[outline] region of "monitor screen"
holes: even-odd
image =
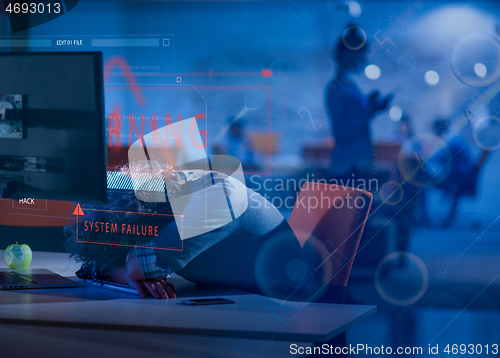
[[[0,181],[4,183],[3,198],[10,197],[14,199],[34,198],[91,202],[103,202],[107,199],[103,95],[102,54],[98,52],[32,53],[0,53],[0,92],[4,106],[17,107],[10,110],[10,120],[18,123],[13,130],[6,125],[0,128]]]

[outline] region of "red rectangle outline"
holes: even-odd
[[[268,148],[269,152],[268,159],[268,165],[267,172],[249,172],[244,174],[255,175],[272,175],[271,154],[271,147],[272,149],[271,137],[272,133],[271,126],[272,110],[271,112],[272,102],[272,90],[270,86],[199,86],[191,85],[196,89],[214,89],[218,90],[229,89],[246,89],[250,88],[255,89],[265,89],[268,91],[269,101],[268,116],[269,124],[268,128],[269,136],[269,141]],[[159,86],[143,85],[137,85],[143,88],[155,89],[160,88],[174,88],[178,89],[185,88],[191,88],[190,85],[177,85],[163,85]],[[106,85],[105,83],[104,88],[109,88],[126,89],[130,87],[125,85]],[[208,145],[208,138],[207,140],[207,147]]]
[[[172,215],[168,214],[148,213],[142,213],[126,211],[103,210],[101,209],[88,209],[82,208],[82,210],[91,211],[117,212],[118,213],[132,213],[141,215],[166,216],[175,216],[173,217],[180,216],[181,218],[181,249],[171,249],[167,248],[146,246],[138,245],[124,244],[110,243],[96,242],[79,240],[78,230],[79,222],[79,215],[77,215],[76,225],[77,231],[76,229],[77,242],[81,243],[85,243],[105,245],[115,246],[132,247],[155,249],[170,251],[183,251],[183,221],[184,215]]]

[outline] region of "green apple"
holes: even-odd
[[[4,257],[7,264],[11,269],[23,269],[28,268],[32,260],[32,250],[28,245],[24,244],[20,245],[16,241],[16,244],[12,244],[7,247],[4,254]]]

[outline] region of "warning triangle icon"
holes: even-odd
[[[80,205],[81,204],[77,204],[77,205],[73,213],[73,215],[84,215],[84,214]]]

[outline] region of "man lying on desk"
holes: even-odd
[[[85,215],[78,228],[80,235],[77,241],[76,225],[70,225],[65,228],[68,250],[83,264],[77,275],[81,278],[106,279],[128,285],[136,289],[143,298],[149,293],[155,298],[175,298],[176,294],[172,285],[166,281],[173,271],[188,280],[196,283],[227,286],[255,293],[261,293],[255,278],[254,267],[256,254],[267,239],[275,235],[289,235],[294,249],[300,250],[300,246],[287,222],[276,208],[260,195],[247,188],[240,181],[218,172],[198,170],[176,171],[166,163],[136,163],[120,169],[122,172],[137,173],[152,171],[163,174],[167,191],[166,202],[150,202],[137,199],[136,194],[130,190],[110,190],[108,205],[84,209]],[[151,226],[145,214],[174,213],[169,198],[179,197],[188,198],[183,204],[183,231],[199,232],[199,235],[187,237],[183,234],[182,250],[162,250],[182,241],[174,216],[162,216],[161,226],[152,231],[157,235],[140,235],[141,228]],[[92,235],[92,243],[82,243],[82,234]],[[110,221],[117,223],[111,231],[101,224]],[[129,225],[138,231],[133,235],[126,235]],[[228,221],[228,206],[231,215]]]

